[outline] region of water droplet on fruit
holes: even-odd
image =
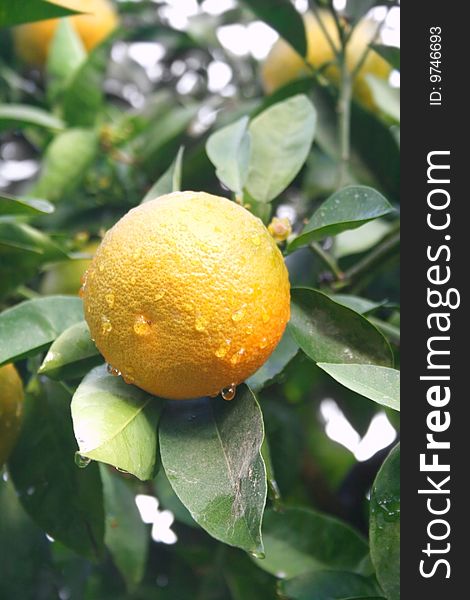
[[[230,401],[234,399],[236,394],[236,386],[234,383],[229,386],[221,390],[221,394],[222,398],[226,401]]]
[[[110,375],[115,376],[120,376],[121,374],[121,372],[117,369],[112,366],[113,365],[108,364],[107,367],[107,371]]]
[[[245,331],[247,335],[251,335],[253,332],[254,327],[253,326],[252,324],[248,324],[246,327]]]
[[[98,269],[99,267],[99,271],[102,272],[104,271],[104,267],[105,268],[103,263],[100,263]]]
[[[242,320],[244,316],[245,312],[244,308],[241,308],[239,309],[233,313],[231,317],[234,322],[238,322]]]
[[[103,336],[104,335],[106,335],[112,331],[112,326],[110,321],[108,317],[102,315],[101,320],[102,324],[101,328]]]
[[[265,336],[261,341],[259,345],[259,348],[262,349],[266,348],[268,344],[267,339]]]
[[[244,348],[240,348],[231,358],[230,361],[232,365],[233,365],[237,364],[245,353],[245,349]]]
[[[84,283],[80,288],[78,292],[79,297],[83,298],[82,297],[84,296],[86,287]]]
[[[105,300],[109,307],[112,308],[113,308],[115,298],[113,293],[109,293],[105,295]]]
[[[145,336],[151,334],[151,322],[142,315],[136,317],[133,327],[135,333],[140,336]]]
[[[85,468],[90,464],[91,460],[90,458],[83,456],[77,452],[76,454],[75,452],[75,464],[80,468]]]
[[[270,316],[269,314],[263,306],[262,311],[262,319],[264,323],[266,323],[270,320]]]
[[[158,292],[157,292],[154,297],[155,301],[157,301],[161,300],[164,296],[166,291],[162,290]]]
[[[142,252],[141,248],[137,248],[133,253],[132,257],[134,260],[138,260],[136,259],[140,258]]]
[[[136,281],[136,277],[134,276],[133,275],[130,279],[130,283],[133,285],[135,285]]]
[[[261,240],[259,235],[255,235],[251,237],[251,241],[256,247],[260,246]]]

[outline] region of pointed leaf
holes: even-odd
[[[335,294],[331,296],[334,301],[355,311],[361,314],[366,314],[371,312],[384,305],[385,302],[375,302],[368,299],[347,294]]]
[[[389,203],[378,191],[366,186],[350,186],[340,190],[329,197],[313,215],[298,237],[289,244],[288,251],[292,251],[298,248],[329,236],[334,236],[345,230],[354,229],[372,220],[388,214],[395,210]]]
[[[378,44],[373,44],[373,49],[392,66],[395,70],[400,70],[400,48],[393,46],[389,46]]]
[[[50,214],[54,212],[54,206],[46,200],[31,198],[16,198],[7,194],[3,193],[0,196],[0,216],[12,215],[25,216],[34,216],[42,214]]]
[[[67,328],[83,319],[83,307],[80,298],[61,296],[50,296],[26,301],[8,309],[0,314],[0,338],[3,342],[0,346],[0,364],[15,361],[22,357],[36,353],[40,351],[54,340]]]
[[[106,463],[132,474],[142,480],[152,479],[155,470],[157,441],[156,428],[162,405],[162,401],[148,394],[135,386],[127,384],[120,378],[108,374],[105,365],[94,369],[82,380],[73,397],[71,407],[74,430],[81,456],[87,458]]]
[[[216,174],[220,181],[225,184],[228,188],[236,193],[241,194],[248,174],[248,170],[250,159],[250,148],[251,144],[250,135],[248,131],[248,117],[244,117],[231,124],[213,133],[208,139],[206,145],[206,151],[209,158],[216,168]]]
[[[181,190],[182,167],[183,161],[184,147],[180,147],[174,161],[173,162],[168,169],[156,182],[147,193],[141,203],[144,203],[159,197],[160,196]]]
[[[96,366],[104,361],[91,338],[90,331],[86,322],[82,321],[73,325],[60,334],[52,344],[48,351],[38,372],[56,380],[75,378],[83,376]]]
[[[263,529],[266,559],[254,561],[259,567],[281,578],[292,578],[304,573],[328,568],[335,569],[357,570],[361,562],[368,553],[368,543],[351,527],[335,518],[306,508],[288,507],[281,511],[267,510],[264,517]]]
[[[52,536],[77,552],[91,558],[97,558],[103,550],[104,518],[101,482],[97,465],[91,465],[86,469],[79,469],[74,462],[76,447],[70,418],[69,397],[59,385],[49,382],[41,389],[37,383],[26,394],[24,420],[20,436],[9,462],[9,469],[17,492],[24,508],[41,527]]]
[[[55,31],[48,53],[46,70],[48,79],[47,88],[48,97],[53,101],[71,78],[73,77],[75,72],[86,58],[87,54],[82,41],[69,19],[61,19]]]
[[[343,571],[319,571],[311,573],[307,573],[293,579],[280,583],[280,592],[290,600],[344,600],[349,597],[376,597],[379,591],[377,585],[373,580],[354,573]]]
[[[260,451],[264,435],[264,431],[261,411],[253,394],[245,385],[238,389],[235,400],[226,402],[220,398],[168,403],[163,414],[159,432],[161,458],[167,476],[174,490],[197,523],[216,539],[254,553],[262,553],[261,523],[267,492],[265,467]]]
[[[374,365],[362,364],[338,364],[318,363],[316,364],[342,385],[382,405],[400,411],[400,373],[398,370]]]
[[[294,288],[291,292],[291,318],[288,326],[290,331],[302,350],[315,362],[330,363],[341,363],[372,364],[384,366],[393,366],[393,357],[389,344],[385,338],[366,318],[352,310],[335,302],[329,297],[319,291],[307,288]]]
[[[302,56],[306,56],[307,52],[307,42],[304,24],[301,16],[299,13],[288,0],[272,0],[268,3],[264,0],[243,0],[245,4],[251,8],[255,15],[275,30]]]
[[[259,202],[269,202],[280,194],[292,181],[301,169],[307,158],[315,133],[317,117],[315,109],[307,96],[299,94],[271,106],[254,118],[250,124],[249,129],[251,137],[251,155],[246,188],[252,197]]]
[[[371,556],[376,572],[377,578],[389,600],[400,600],[400,445],[398,444],[389,454],[378,473],[372,488],[370,504],[370,536]]]
[[[365,78],[372,94],[373,100],[379,109],[398,123],[400,122],[400,89],[392,86],[386,81],[369,73]]]
[[[139,583],[143,577],[147,556],[150,538],[148,530],[141,518],[135,502],[135,494],[131,487],[125,482],[119,474],[112,474],[107,466],[100,464],[100,470],[103,486],[104,503],[106,515],[105,543],[111,554],[116,565],[122,574],[129,587]]]
[[[18,128],[34,126],[57,131],[61,131],[65,129],[65,123],[54,115],[40,108],[32,106],[20,104],[4,104],[0,106],[0,130],[13,127]]]
[[[80,12],[58,5],[58,4],[41,0],[23,0],[19,3],[18,0],[2,0],[0,7],[0,28],[13,26],[24,23],[33,22],[76,14]]]

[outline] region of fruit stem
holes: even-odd
[[[339,130],[339,136],[340,158],[338,176],[338,189],[344,185],[347,178],[347,174],[350,156],[350,121],[352,90],[352,79],[347,66],[345,53],[343,50],[341,58],[341,75],[340,92],[338,102]]]

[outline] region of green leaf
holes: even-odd
[[[351,295],[343,294],[335,294],[330,296],[334,301],[355,311],[361,314],[366,314],[371,312],[382,306],[383,306],[384,302],[375,302],[364,298]]]
[[[241,194],[247,177],[250,158],[251,139],[248,130],[248,117],[244,116],[235,122],[213,133],[208,139],[206,145],[206,151],[209,158],[216,168],[216,174],[220,181],[226,185],[229,189],[238,194]]]
[[[378,588],[374,581],[363,576],[345,571],[319,571],[311,573],[307,573],[293,579],[281,582],[280,587],[280,592],[290,600],[344,600],[353,597],[364,597],[368,598],[377,596]]]
[[[252,553],[262,553],[261,522],[267,492],[265,467],[260,451],[264,435],[262,415],[255,397],[246,386],[240,386],[235,399],[227,403],[220,398],[168,403],[163,414],[159,434],[161,459],[167,476],[174,490],[197,523],[216,539]]]
[[[291,318],[288,326],[290,331],[302,350],[315,362],[330,363],[341,363],[372,364],[384,366],[393,366],[393,357],[389,344],[385,338],[366,318],[352,310],[335,302],[329,297],[319,291],[307,288],[293,288],[291,292]]]
[[[183,161],[184,147],[180,147],[174,161],[167,170],[156,182],[147,193],[141,203],[144,203],[169,193],[181,190],[182,169]]]
[[[21,0],[21,3],[16,0],[2,0],[0,7],[0,28],[9,27],[20,24],[25,23],[38,21],[71,15],[80,13],[78,11],[63,7],[51,2],[47,2],[40,0]]]
[[[400,373],[398,370],[385,367],[367,364],[338,364],[318,363],[316,364],[342,385],[382,405],[400,411]]]
[[[52,344],[45,357],[38,372],[56,380],[77,378],[83,376],[96,366],[104,361],[91,338],[90,329],[85,321],[80,321],[62,332]]]
[[[256,565],[280,578],[291,578],[307,572],[325,569],[334,569],[357,570],[360,563],[368,553],[368,543],[347,524],[327,515],[305,508],[286,507],[283,511],[266,510],[262,529],[265,548],[265,559],[261,560],[256,559]]]
[[[43,349],[55,339],[67,328],[83,319],[83,309],[81,300],[75,297],[59,296],[49,296],[25,301],[3,311],[0,315],[0,338],[2,342],[0,349],[0,364],[16,361],[20,358],[37,353]]]
[[[244,4],[250,7],[255,15],[275,30],[302,56],[306,56],[307,52],[307,40],[303,20],[301,16],[288,0],[272,0],[268,3],[264,0],[243,0]]]
[[[143,523],[135,502],[135,494],[130,486],[117,474],[111,474],[109,468],[104,465],[100,465],[100,472],[103,485],[104,504],[106,515],[105,543],[110,551],[114,561],[130,588],[140,582],[143,576],[147,558],[148,548],[150,538],[148,529]]]
[[[274,351],[262,367],[245,381],[253,391],[258,392],[278,376],[295,356],[299,350],[299,346],[294,340],[288,329],[286,329],[279,343]]]
[[[48,80],[47,85],[47,93],[50,100],[54,101],[57,96],[72,78],[79,67],[86,59],[87,54],[80,37],[69,19],[62,19],[59,23],[55,31],[48,53],[46,71]]]
[[[174,491],[163,469],[160,469],[157,474],[154,480],[154,486],[157,498],[160,504],[164,509],[169,510],[173,513],[176,520],[189,526],[194,527],[198,527],[198,526],[187,509],[182,503]]]
[[[340,190],[329,197],[313,215],[298,237],[291,242],[288,247],[289,252],[323,238],[336,235],[346,230],[357,228],[372,220],[387,215],[395,210],[377,190],[364,186],[349,186]]]
[[[15,128],[24,127],[35,126],[56,131],[61,131],[65,129],[65,125],[63,121],[52,114],[40,108],[32,106],[20,104],[2,104],[0,107],[0,130],[15,127]]]
[[[389,46],[378,44],[373,44],[373,49],[392,66],[395,70],[400,70],[400,48],[393,46]]]
[[[64,118],[66,122],[75,127],[90,127],[94,126],[103,103],[103,81],[106,71],[110,46],[115,34],[111,34],[101,43],[93,49],[75,71],[64,91],[62,104]]]
[[[271,106],[254,118],[250,123],[249,130],[251,137],[251,156],[246,187],[251,196],[259,202],[269,202],[280,194],[292,181],[298,173],[306,160],[314,138],[317,118],[315,109],[307,96],[300,94]]]
[[[46,597],[54,598],[54,592],[52,580],[48,581],[52,573],[52,568],[49,544],[42,530],[36,526],[24,511],[11,482],[0,479],[0,505],[1,509],[0,528],[0,546],[2,550],[2,559],[0,563],[0,597],[5,599],[16,598],[23,600],[35,600],[39,586]]]
[[[48,382],[42,389],[35,381],[26,395],[24,420],[20,436],[9,462],[9,469],[17,492],[24,508],[46,532],[77,552],[91,558],[97,558],[103,551],[104,519],[101,482],[97,465],[91,465],[86,469],[79,469],[74,463],[75,445],[70,417],[69,397],[59,385]]]
[[[134,475],[141,480],[151,479],[154,475],[156,459],[157,437],[156,430],[162,404],[160,400],[132,385],[127,384],[120,378],[108,374],[105,365],[94,369],[82,380],[73,397],[71,407],[74,430],[81,457],[106,463]]]
[[[80,129],[69,129],[54,138],[47,148],[45,153],[40,177],[33,189],[32,194],[45,198],[52,202],[65,201],[68,195],[76,189],[85,176],[88,169],[98,154],[98,138],[94,130]]]
[[[372,248],[388,234],[392,228],[391,222],[382,219],[378,219],[370,221],[356,229],[343,231],[334,237],[332,253],[338,259],[347,256],[364,252]]]
[[[36,254],[41,262],[63,259],[67,256],[46,234],[26,224],[11,220],[0,220],[0,250],[11,249],[15,249],[22,250]]]
[[[43,214],[50,214],[54,212],[54,206],[46,200],[33,198],[16,198],[7,194],[3,193],[0,196],[0,216],[8,216],[12,215],[17,216],[35,216]]]
[[[386,81],[371,74],[367,74],[365,78],[372,94],[373,99],[378,108],[385,114],[398,123],[400,122],[400,89],[393,87]]]
[[[378,473],[372,488],[370,504],[370,536],[371,556],[376,572],[377,578],[389,600],[400,600],[400,445],[398,444],[389,454]]]

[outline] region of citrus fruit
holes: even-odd
[[[40,285],[40,291],[42,295],[65,294],[69,294],[74,295],[78,294],[81,284],[81,279],[89,265],[92,258],[78,259],[57,263],[52,266],[45,273]],[[84,247],[81,252],[93,255],[98,247],[98,242],[92,242]]]
[[[96,344],[115,374],[121,372],[125,380],[157,396],[172,399],[192,398],[216,394],[243,381],[263,364],[279,342],[289,317],[290,290],[287,271],[280,251],[261,220],[236,203],[207,193],[186,191],[169,194],[143,204],[131,210],[107,232],[85,276],[83,294],[85,316]]]
[[[309,71],[303,59],[285,40],[279,39],[272,48],[262,68],[262,75],[263,87],[267,93],[271,93],[277,89],[303,75],[308,75]],[[324,74],[327,79],[336,85],[339,81],[339,68],[337,64],[328,64],[334,62],[335,58],[332,48],[317,19],[312,13],[305,13],[304,18],[305,29],[307,38],[307,61],[316,69],[325,66]],[[388,79],[391,71],[390,65],[374,50],[370,50],[353,83],[353,92],[356,99],[370,109],[375,109],[375,104],[369,86],[366,80],[367,75],[373,75],[383,80]],[[351,72],[358,63],[366,48],[373,39],[377,25],[369,20],[363,20],[355,28],[348,43],[346,57],[348,67]],[[339,37],[333,16],[326,12],[321,12],[320,16],[325,27],[335,45],[339,48]]]
[[[0,368],[0,468],[7,459],[13,447],[18,435],[21,423],[23,407],[23,389],[22,382],[15,368],[11,363]]]
[[[68,8],[78,10],[88,14],[69,17],[86,50],[91,50],[113,31],[117,27],[118,19],[115,9],[109,0],[57,0],[55,3]],[[59,21],[58,19],[48,19],[18,26],[13,30],[16,53],[27,64],[40,67],[46,63],[49,48]]]

